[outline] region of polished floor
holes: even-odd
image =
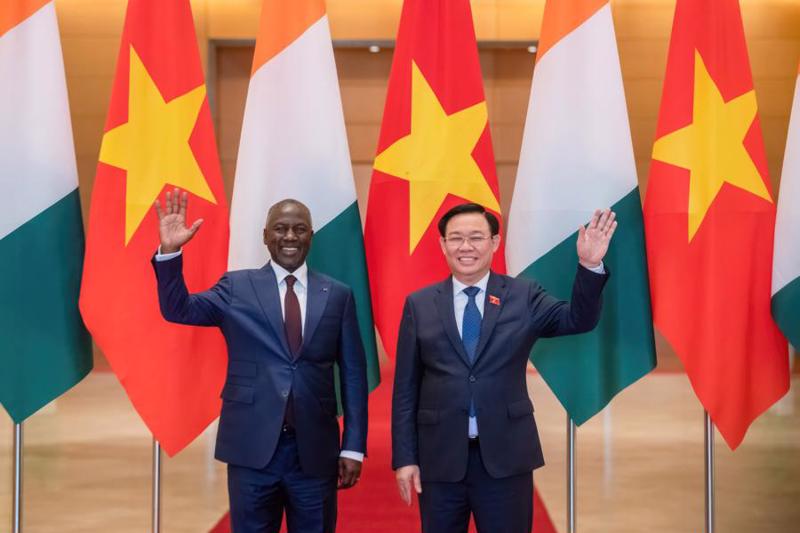
[[[703,531],[703,413],[682,373],[659,373],[650,375],[621,394],[610,407],[578,429],[578,531],[582,533],[670,533]],[[150,530],[151,439],[112,374],[97,372],[25,423],[24,532],[29,533],[142,533]],[[718,435],[716,442],[716,476],[717,532],[722,533],[792,533],[800,531],[800,392],[800,376],[795,374],[792,391],[754,424],[740,449],[731,453]],[[163,475],[163,533],[202,533],[208,531],[227,509],[224,467],[213,460],[213,427],[177,457],[165,460]],[[547,466],[537,471],[534,480],[559,531],[565,531],[565,447],[566,421],[564,412],[539,376],[531,373],[528,380],[535,400],[537,419],[544,443]],[[12,424],[7,418],[0,426],[0,532],[10,524]],[[375,524],[374,532],[395,532],[391,524]],[[339,532],[347,533],[347,524],[340,524]]]

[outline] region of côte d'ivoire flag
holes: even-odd
[[[478,203],[500,216],[499,193],[488,121],[488,115],[469,0],[406,0],[403,5],[369,195],[365,232],[365,242],[376,325],[387,353],[394,358],[403,303],[409,293],[446,277],[449,272],[440,247],[437,223],[440,216],[455,205],[468,202]],[[505,273],[503,246],[494,255],[493,270]]]
[[[732,450],[742,442],[749,425],[788,390],[788,344],[771,317],[770,304],[775,206],[770,190],[761,132],[738,0],[677,0],[644,211],[654,322],[681,359],[697,396]]]
[[[58,25],[54,2],[49,0],[3,0],[0,4],[0,401],[15,423],[19,423],[80,381],[92,368],[91,344],[77,308],[84,241],[75,155]]]
[[[656,364],[645,251],[641,203],[611,9],[609,0],[547,0],[545,10],[517,176],[510,212],[506,251],[510,274],[536,279],[556,297],[570,299],[577,261],[576,246],[578,226],[587,222],[596,208],[610,207],[620,220],[604,262],[611,274],[603,294],[603,313],[597,328],[586,334],[539,340],[531,354],[532,361],[574,421],[580,425],[602,409],[617,393],[649,372]]]
[[[267,208],[283,198],[293,198],[305,203],[311,211],[314,232],[313,244],[307,260],[310,267],[344,282],[353,289],[361,334],[367,358],[369,389],[376,387],[380,379],[361,224],[345,128],[331,38],[324,0],[264,0],[242,127],[231,210],[231,232],[229,263],[230,269],[257,268],[263,265],[269,256],[262,237]]]
[[[775,234],[772,288],[772,313],[777,324],[795,348],[800,348],[800,241],[798,229],[800,225],[800,67],[795,86],[794,99],[785,151],[778,203]]]
[[[167,323],[159,312],[155,277],[150,262],[159,244],[158,222],[152,206],[164,189],[181,188],[189,193],[189,221],[203,217],[204,224],[185,249],[184,274],[189,291],[208,289],[225,272],[228,240],[228,213],[189,0],[129,0],[112,93],[93,190],[80,304],[84,320],[146,425],[170,456],[190,443],[220,412],[219,394],[225,376],[226,348],[221,334],[217,328],[199,328]]]

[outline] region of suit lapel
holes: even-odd
[[[311,270],[308,270],[308,282],[306,304],[306,314],[302,348],[298,357],[302,356],[304,350],[311,340],[318,325],[327,303],[331,285],[329,281],[324,279]]]
[[[484,303],[483,316],[481,324],[481,329],[478,344],[475,355],[475,363],[479,359],[488,341],[491,336],[499,314],[505,301],[506,292],[505,279],[491,271],[488,283]]]
[[[259,270],[250,272],[250,279],[258,301],[265,316],[274,331],[276,337],[279,339],[284,351],[284,356],[291,361],[292,358],[286,337],[276,276],[271,266],[268,263]]]
[[[458,354],[467,365],[471,366],[469,359],[462,342],[455,319],[452,277],[449,277],[439,285],[436,297],[436,303],[444,328],[451,343]]]

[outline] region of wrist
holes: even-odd
[[[583,260],[579,260],[579,264],[585,268],[590,269],[594,269],[599,267],[602,265],[602,261],[601,261],[594,263],[587,261]]]
[[[165,255],[166,254],[176,253],[176,252],[180,251],[180,247],[173,247],[165,246],[163,243],[160,247],[160,253]]]

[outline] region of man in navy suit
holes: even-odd
[[[161,247],[153,262],[158,282],[158,293],[162,314],[167,320],[184,324],[219,327],[226,339],[229,359],[216,445],[216,458],[228,464],[228,483],[233,533],[278,533],[285,510],[289,533],[333,533],[336,526],[336,488],[350,488],[358,481],[366,446],[367,420],[367,392],[366,364],[351,290],[340,282],[308,269],[305,262],[313,236],[309,208],[295,200],[284,200],[270,207],[263,235],[272,260],[259,269],[227,272],[210,290],[189,295],[183,279],[181,249],[200,228],[201,219],[186,227],[187,195],[176,190],[168,194],[163,212],[158,201],[154,204],[159,218]],[[334,363],[339,366],[344,424],[341,447],[334,381]]]
[[[570,302],[560,301],[547,294],[536,282],[496,274],[489,269],[500,242],[498,219],[478,204],[463,204],[448,211],[439,221],[440,243],[452,276],[407,296],[398,339],[392,415],[393,464],[401,497],[409,505],[413,489],[419,494],[423,533],[466,533],[471,513],[480,533],[530,533],[532,525],[532,470],[545,464],[526,384],[526,367],[531,349],[537,338],[591,331],[600,318],[602,289],[608,276],[601,262],[617,224],[611,211],[596,212],[588,226],[579,228],[577,251],[579,263]]]

